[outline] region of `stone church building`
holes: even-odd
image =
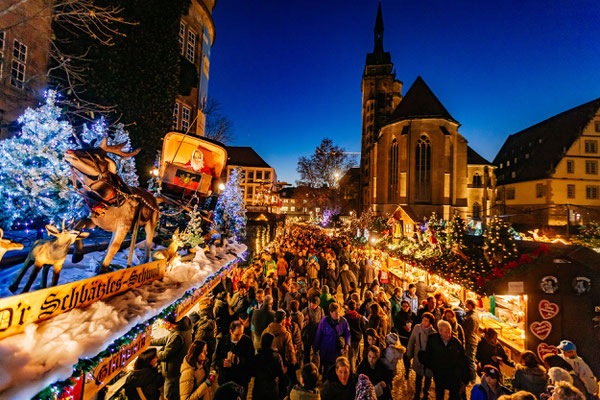
[[[383,50],[383,21],[380,3],[376,19],[373,52],[368,54],[362,80],[362,123],[360,201],[361,211],[371,207],[376,214],[385,216],[392,215],[403,222],[400,229],[407,233],[414,229],[413,225],[434,213],[448,220],[454,213],[458,213],[464,218],[482,218],[492,210],[495,197],[494,167],[468,146],[468,142],[459,132],[460,123],[454,119],[420,76],[415,81],[403,97],[402,92],[402,82],[396,79],[390,53]]]

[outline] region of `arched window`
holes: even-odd
[[[475,188],[481,188],[482,186],[482,177],[478,174],[480,173],[475,173],[474,177],[473,175],[473,179],[472,186]]]
[[[415,201],[426,202],[431,201],[431,143],[429,139],[426,135],[422,135],[418,140],[415,151]]]
[[[398,185],[398,141],[394,138],[391,145],[390,149],[389,160],[389,169],[388,174],[389,180],[389,184],[388,201],[391,202],[397,201]]]
[[[472,213],[472,218],[475,218],[480,219],[481,207],[479,203],[475,203],[473,204]]]

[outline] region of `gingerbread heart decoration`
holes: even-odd
[[[537,338],[541,340],[545,340],[548,336],[550,333],[552,329],[552,324],[548,321],[544,321],[540,322],[538,321],[534,321],[530,326],[530,330]]]
[[[538,309],[540,314],[544,320],[548,320],[551,319],[556,316],[559,312],[559,306],[556,304],[544,299],[545,300],[541,300],[538,304]]]
[[[548,355],[549,354],[555,355],[559,354],[559,351],[556,346],[545,344],[547,343],[540,343],[537,348],[538,357],[542,360],[543,360],[544,356]]]

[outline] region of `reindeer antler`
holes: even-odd
[[[65,229],[65,222],[66,218],[63,218],[62,223],[62,230],[60,231],[64,231]]]
[[[125,152],[121,149],[128,143],[124,142],[119,144],[109,146],[107,143],[108,139],[105,135],[98,147],[102,149],[108,153],[112,153],[126,158],[132,157],[138,154],[142,149],[137,149],[131,152]]]

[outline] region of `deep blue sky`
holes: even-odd
[[[458,130],[474,149],[491,161],[507,136],[570,108],[600,97],[600,3],[596,0],[577,0],[415,1],[383,0],[384,48],[391,53],[397,76],[404,83],[402,94],[406,93],[418,75],[422,77],[455,119],[463,125]],[[252,147],[275,168],[279,179],[293,183],[297,178],[296,168],[298,156],[311,154],[324,136],[351,151],[360,151],[361,125],[361,78],[367,53],[373,50],[373,32],[378,0],[219,0],[213,14],[217,33],[211,56],[209,94],[221,102],[225,112],[235,124],[235,145]]]

